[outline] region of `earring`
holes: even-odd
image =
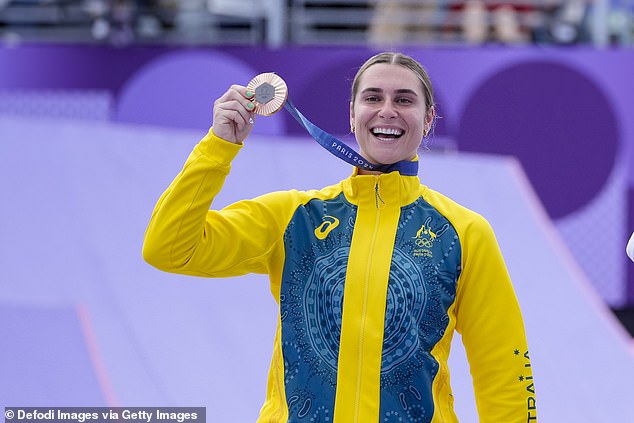
[[[351,133],[354,133],[355,132],[355,128],[354,124],[351,124],[350,129]]]
[[[424,128],[423,137],[425,137],[425,138],[429,135],[430,129],[431,128]]]

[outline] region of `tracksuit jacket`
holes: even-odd
[[[420,183],[418,176],[402,176],[398,172],[376,175],[356,174],[322,190],[273,192],[254,199],[240,201],[221,210],[209,210],[241,146],[219,139],[211,130],[194,149],[184,167],[158,201],[147,230],[143,250],[145,259],[159,270],[210,277],[227,277],[254,272],[269,274],[272,293],[280,308],[266,397],[258,422],[323,422],[346,423],[411,422],[456,422],[447,361],[454,329],[461,334],[470,365],[480,423],[537,422],[533,379],[523,323],[517,300],[492,229],[484,218]]]

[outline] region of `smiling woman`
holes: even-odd
[[[279,305],[279,317],[265,401],[258,422],[301,422],[330,421],[335,423],[392,421],[426,423],[434,421],[457,422],[449,379],[448,356],[454,331],[461,333],[470,364],[481,423],[537,422],[533,383],[528,391],[524,382],[533,378],[521,313],[495,236],[486,219],[422,184],[417,175],[396,170],[385,172],[354,168],[350,177],[320,190],[275,192],[249,200],[241,200],[221,210],[210,208],[254,124],[255,92],[240,85],[233,85],[215,102],[212,129],[194,148],[183,169],[159,199],[146,232],[143,253],[147,262],[164,271],[210,277],[223,277],[254,273],[268,273],[272,292]],[[382,53],[367,60],[353,81],[349,120],[364,157],[374,164],[417,163],[417,148],[432,126],[435,114],[432,87],[425,70],[413,58],[397,53]]]
[[[435,111],[429,78],[423,68],[409,67],[387,61],[398,59],[402,62],[406,60],[404,56],[385,54],[376,56],[372,65],[360,69],[354,81],[350,112],[351,129],[355,134],[361,150],[361,154],[373,163],[393,163],[403,160],[413,160],[424,136],[430,131],[435,115]]]

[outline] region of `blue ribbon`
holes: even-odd
[[[361,169],[378,171],[386,173],[397,171],[402,175],[409,176],[414,176],[418,175],[418,161],[401,161],[391,164],[375,164],[371,163],[354,150],[349,147],[343,142],[332,135],[326,132],[314,124],[309,120],[287,99],[284,105],[285,108],[297,121],[319,144],[335,156],[348,163]]]

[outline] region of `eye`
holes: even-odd
[[[395,99],[395,102],[399,104],[411,104],[413,101],[409,98],[404,97],[400,97],[400,98]]]
[[[372,95],[364,98],[364,101],[367,102],[371,103],[380,101],[380,97],[376,95]]]

